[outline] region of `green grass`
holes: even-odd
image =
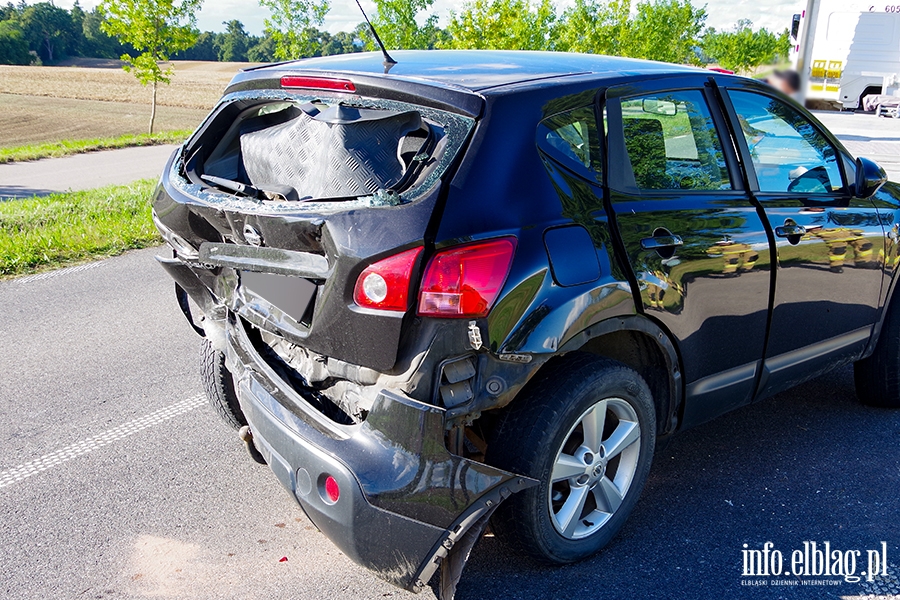
[[[124,251],[159,244],[161,240],[151,220],[150,200],[155,184],[155,180],[142,180],[129,185],[106,187],[88,191],[54,194],[50,196],[0,202],[0,278],[8,278],[84,261],[118,254]]]
[[[116,137],[109,137],[80,140],[68,140],[15,147],[0,148],[0,164],[12,162],[17,162],[59,157],[101,150],[140,146],[146,146],[163,144],[182,143],[192,133],[188,131],[172,131],[152,134],[129,134]]]

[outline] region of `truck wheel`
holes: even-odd
[[[581,560],[599,551],[610,541],[622,526],[636,503],[646,480],[652,460],[656,430],[655,408],[650,390],[639,374],[621,363],[587,354],[569,354],[565,362],[547,365],[503,416],[490,440],[486,460],[489,464],[539,480],[540,484],[514,495],[499,506],[492,520],[492,529],[497,537],[514,548],[544,562],[562,564]]]
[[[854,363],[854,376],[856,393],[860,401],[866,405],[891,408],[900,408],[900,315],[896,303],[892,303],[884,323],[876,346],[872,356]]]
[[[201,378],[203,387],[210,404],[221,418],[231,427],[236,430],[248,424],[240,407],[235,390],[233,378],[225,365],[225,357],[223,353],[214,349],[208,339],[202,341],[200,356],[201,360]]]

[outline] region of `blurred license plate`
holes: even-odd
[[[316,285],[304,278],[267,273],[241,271],[241,283],[245,290],[272,304],[298,322],[302,321],[316,290]]]

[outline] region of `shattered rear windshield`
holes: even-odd
[[[175,166],[173,181],[184,192],[200,200],[219,206],[237,201],[244,212],[255,207],[264,212],[305,212],[403,204],[414,200],[435,184],[460,150],[474,123],[474,119],[439,110],[390,100],[289,94],[276,89],[234,93],[224,97],[209,119],[222,133],[210,140],[206,134],[188,142],[184,162]],[[248,106],[235,117],[223,117],[226,106]],[[216,123],[217,118],[231,118],[231,123]]]

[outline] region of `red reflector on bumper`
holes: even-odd
[[[339,486],[337,482],[333,477],[329,475],[325,481],[325,490],[328,497],[331,501],[333,503],[337,502],[340,496],[340,491]]]

